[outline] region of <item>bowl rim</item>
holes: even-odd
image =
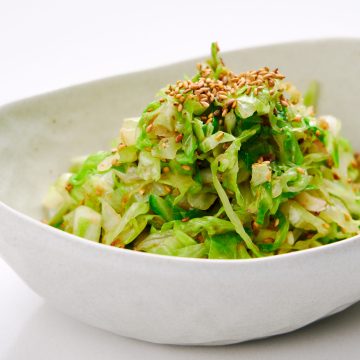
[[[120,248],[96,242],[82,238],[53,227],[15,209],[0,200],[0,209],[32,225],[40,227],[43,230],[48,231],[54,235],[60,237],[65,241],[73,242],[80,246],[94,249],[98,249],[115,254],[143,257],[150,259],[165,261],[185,263],[208,264],[218,264],[222,266],[225,264],[249,264],[264,263],[285,260],[293,257],[297,258],[323,252],[323,253],[335,251],[337,247],[349,246],[360,239],[360,234],[332,243],[308,249],[301,250],[283,254],[247,259],[216,259],[194,258],[155,254]],[[142,69],[136,71],[118,74],[102,78],[95,79],[82,83],[71,85],[10,102],[5,104],[1,104],[0,111],[4,110],[28,101],[34,100],[43,96],[54,95],[71,89],[84,87],[98,83],[130,75],[140,75],[143,73],[177,65],[184,62],[195,62],[204,56],[195,58],[186,58],[182,60],[158,66]],[[223,52],[224,56],[233,52],[260,49],[268,49],[275,46],[284,46],[317,43],[324,44],[333,42],[352,43],[360,43],[360,37],[354,36],[328,36],[330,37],[308,38],[275,42],[275,43],[246,46],[228,50]]]
[[[103,81],[110,81],[120,77],[139,75],[153,71],[178,65],[187,62],[193,62],[194,64],[198,61],[202,60],[208,56],[208,55],[199,56],[190,58],[184,58],[176,61],[139,69],[131,72],[125,72],[103,77],[91,79],[87,81],[79,83],[71,83],[68,85],[63,87],[51,89],[48,91],[37,93],[33,95],[18,99],[5,103],[0,103],[0,111],[12,106],[19,105],[24,102],[35,100],[43,96],[55,95],[71,89],[80,88],[90,85],[94,85]],[[310,38],[301,38],[293,40],[280,41],[268,43],[261,43],[257,45],[248,45],[243,47],[231,48],[221,52],[223,56],[240,51],[244,51],[258,49],[268,49],[275,46],[283,46],[307,44],[324,44],[333,42],[352,43],[350,42],[360,43],[360,36],[338,35],[340,36],[333,35],[335,36],[329,36]]]

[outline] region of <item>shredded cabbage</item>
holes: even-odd
[[[160,91],[158,98],[149,104],[139,118],[125,118],[114,148],[110,151],[97,152],[87,157],[79,157],[74,160],[69,173],[63,174],[50,188],[43,202],[49,225],[102,244],[156,254],[187,257],[217,259],[245,259],[282,254],[324,245],[358,235],[360,225],[360,156],[354,153],[349,143],[340,134],[341,122],[331,115],[317,116],[315,112],[319,93],[318,83],[312,82],[303,98],[293,85],[283,81],[284,76],[276,69],[263,68],[236,74],[225,68],[216,43],[211,46],[211,60],[199,65],[197,74],[191,79],[180,80]]]

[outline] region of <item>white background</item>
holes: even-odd
[[[213,0],[143,1],[40,1],[0,0],[0,104],[69,85],[120,73],[147,68],[207,54],[210,42],[217,39],[222,50],[299,39],[338,36],[360,37],[360,7],[355,0],[329,1],[260,1],[256,0],[238,1]],[[122,338],[82,324],[54,310],[24,285],[6,264],[0,258],[0,359],[88,359],[247,359],[359,359],[360,349],[360,304],[354,306],[347,311],[297,332],[276,338],[219,348],[196,348],[160,346]]]

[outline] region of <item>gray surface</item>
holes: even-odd
[[[124,338],[84,325],[53,309],[25,287],[8,266],[0,260],[0,278],[9,280],[1,283],[1,293],[7,296],[0,296],[0,308],[3,309],[0,330],[0,360],[21,360],[34,359],[38,360],[83,359],[89,360],[102,359],[110,360],[115,359],[179,360],[186,359],[202,359],[206,360],[219,359],[223,360],[232,359],[243,359],[250,360],[261,359],[292,360],[301,359],[332,360],[343,359],[350,360],[360,358],[360,303],[336,315],[289,334],[272,338],[235,345],[220,347],[185,347],[157,345]]]

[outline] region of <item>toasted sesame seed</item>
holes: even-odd
[[[112,166],[118,166],[120,164],[118,160],[119,159],[113,159],[111,162]]]
[[[179,143],[183,138],[183,133],[182,135],[181,133],[177,135],[175,139],[176,143]]]
[[[217,141],[220,141],[224,136],[224,132],[220,132],[215,136],[215,140]]]
[[[279,218],[276,218],[274,222],[274,227],[277,227],[278,226],[280,221],[279,222]]]
[[[318,128],[315,132],[315,134],[318,138],[321,134],[321,133],[319,129]]]
[[[186,171],[190,171],[191,169],[192,168],[188,165],[182,165],[181,167]]]
[[[206,108],[209,107],[209,103],[205,102],[206,101],[202,101],[200,102],[202,106]]]
[[[275,74],[275,76],[273,76],[277,79],[280,79],[281,80],[285,78],[285,76],[281,74],[277,74],[279,73]]]
[[[259,229],[260,227],[260,226],[256,221],[252,221],[251,225],[253,230],[255,230],[255,231]]]
[[[164,173],[168,173],[170,170],[171,169],[167,166],[163,168],[162,171]]]
[[[236,99],[232,98],[230,99],[226,102],[226,106],[230,106],[236,101],[234,100]]]
[[[325,119],[321,118],[319,120],[319,125],[323,130],[327,130],[329,128],[329,124],[328,123]]]
[[[179,104],[177,108],[178,112],[181,112],[183,109],[183,105],[181,104]]]
[[[186,217],[180,220],[183,222],[187,222],[191,219],[188,217]]]
[[[303,168],[299,167],[298,168],[297,166],[296,171],[301,174],[305,174],[305,170]]]
[[[228,97],[225,95],[221,95],[221,94],[217,96],[219,100],[226,100]]]
[[[246,83],[246,82],[245,78],[241,78],[239,84],[238,85],[239,87],[243,87]]]
[[[146,128],[146,132],[149,132],[147,133],[151,132],[151,131],[153,127],[153,123],[149,124]]]
[[[281,105],[285,106],[283,107],[287,107],[290,105],[288,103],[285,99],[281,99],[280,101]]]
[[[268,79],[273,77],[275,75],[271,73],[267,73],[263,75],[263,79]]]

